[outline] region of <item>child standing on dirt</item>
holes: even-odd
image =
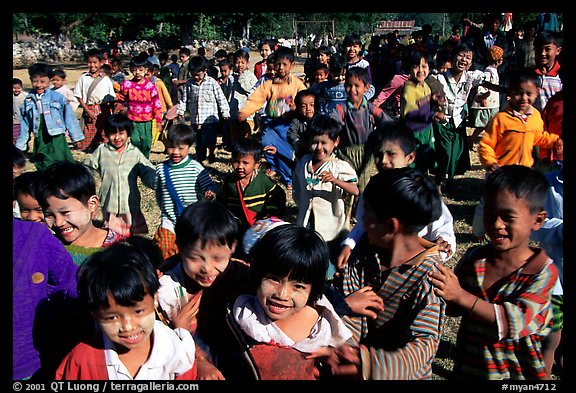
[[[453,351],[454,365],[454,378],[466,380],[478,379],[503,380],[533,380],[546,378],[546,368],[542,353],[542,342],[550,332],[550,322],[552,318],[551,293],[558,276],[558,271],[544,250],[529,244],[531,233],[541,228],[546,218],[544,207],[548,186],[545,176],[533,169],[522,165],[508,165],[499,168],[487,176],[483,192],[485,206],[483,221],[491,243],[469,248],[453,270],[436,263],[439,271],[431,273],[429,280],[435,287],[434,292],[446,301],[448,314],[452,316],[462,316],[456,343]]]
[[[138,177],[144,186],[155,189],[155,167],[130,141],[134,126],[132,122],[124,112],[108,116],[104,129],[108,142],[102,144],[89,156],[84,160],[84,164],[99,174],[101,181],[98,194],[100,200],[104,223],[103,227],[112,229],[127,238],[136,234],[148,234],[148,226],[141,209],[141,197],[138,185]]]
[[[101,50],[94,48],[88,50],[85,56],[88,68],[88,71],[82,74],[75,85],[74,93],[83,109],[83,120],[84,126],[83,131],[85,139],[78,148],[88,153],[92,152],[101,143],[105,142],[103,129],[107,117],[111,114],[113,107],[113,102],[116,98],[116,93],[111,79],[103,74],[101,70],[103,55]]]
[[[162,107],[159,94],[154,83],[147,77],[149,61],[146,53],[141,53],[130,60],[130,70],[133,75],[132,80],[126,80],[122,83],[117,96],[117,102],[115,108],[115,112],[125,111],[132,122],[134,126],[131,135],[131,143],[140,150],[147,159],[149,158],[152,145],[153,135],[153,124],[154,120],[159,128],[162,126]]]
[[[50,81],[52,84],[54,90],[62,94],[67,98],[67,102],[71,105],[74,111],[78,108],[80,104],[72,89],[66,84],[67,78],[66,72],[62,68],[57,68],[52,71],[50,77]]]
[[[253,115],[249,116],[243,121],[238,120],[237,117],[240,109],[243,108],[252,90],[258,79],[254,73],[249,68],[249,61],[250,57],[249,53],[239,48],[234,54],[235,69],[230,100],[230,132],[231,144],[233,145],[241,138],[251,137],[254,127]]]
[[[72,142],[77,146],[84,138],[77,118],[71,106],[63,95],[49,88],[52,69],[47,63],[34,63],[28,69],[32,86],[32,90],[25,99],[21,110],[21,125],[20,132],[15,145],[21,151],[27,150],[30,131],[34,132],[34,142],[32,159],[37,170],[44,170],[52,163],[63,160],[71,163],[75,162],[66,138],[66,131],[68,131]]]

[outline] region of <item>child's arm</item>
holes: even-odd
[[[219,108],[222,115],[222,119],[227,120],[229,119],[230,115],[230,107],[228,101],[225,96],[222,89],[218,83],[214,83],[213,87],[213,91]]]
[[[283,218],[285,214],[286,208],[286,193],[278,184],[274,184],[272,188],[267,192],[264,204],[261,212],[257,215],[257,219],[261,219],[270,216],[274,216],[279,218]]]
[[[70,138],[74,144],[81,141],[85,138],[73,108],[70,103],[69,104],[64,96],[63,99],[63,113],[62,113],[65,124],[70,136]]]
[[[141,179],[143,184],[148,187],[152,189],[156,189],[156,169],[154,165],[142,154],[141,155],[140,159],[137,165],[137,170]]]
[[[323,171],[325,172],[320,173],[319,177],[323,183],[330,182],[337,186],[341,188],[348,193],[352,195],[357,196],[360,194],[358,186],[356,181],[346,181],[335,177],[332,173],[328,171]]]
[[[238,115],[238,121],[242,122],[259,110],[268,99],[270,82],[267,81],[258,86],[254,91],[248,98],[243,108],[240,109]]]
[[[502,143],[500,140],[499,130],[501,126],[498,115],[491,120],[486,129],[484,135],[480,141],[478,147],[478,155],[481,163],[485,170],[489,172],[496,170],[499,166],[495,150],[497,143]]]

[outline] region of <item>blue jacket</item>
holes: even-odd
[[[83,140],[84,136],[75,113],[65,96],[58,92],[48,89],[41,97],[45,123],[49,134],[53,136],[64,134],[68,129],[71,140],[75,142]],[[30,92],[23,102],[21,109],[21,129],[15,145],[19,149],[25,151],[29,135],[29,131],[33,130],[35,137],[40,130],[40,115],[37,103],[38,100],[34,92]]]

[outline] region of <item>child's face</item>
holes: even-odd
[[[539,92],[538,87],[534,83],[527,81],[520,83],[519,87],[510,92],[509,99],[509,104],[511,108],[521,113],[525,113],[528,109],[534,102],[538,96]]]
[[[16,96],[20,95],[21,94],[23,89],[22,85],[18,84],[13,84],[13,95]]]
[[[143,66],[137,66],[139,67],[132,66],[134,67],[130,67],[130,71],[133,75],[133,80],[135,81],[139,81],[146,77],[148,71],[147,67]]]
[[[345,89],[347,94],[348,100],[354,104],[357,107],[362,103],[364,95],[369,89],[369,84],[365,84],[362,80],[354,76],[352,76],[345,79]]]
[[[93,213],[98,206],[96,194],[89,199],[89,206],[84,205],[82,202],[75,198],[69,197],[66,199],[61,199],[51,195],[47,199],[48,207],[45,211],[45,222],[65,244],[72,244],[81,238],[87,231],[93,227],[92,218]]]
[[[250,176],[251,174],[259,168],[259,162],[256,162],[254,158],[251,154],[244,154],[243,156],[232,158],[232,166],[238,177],[238,178],[243,179]]]
[[[109,139],[109,144],[113,147],[118,151],[123,151],[126,146],[129,136],[128,137],[128,132],[125,130],[116,130],[116,132],[111,132],[107,135]]]
[[[257,296],[265,312],[269,318],[275,321],[289,318],[304,308],[308,301],[311,290],[311,285],[284,277],[280,277],[273,275],[267,275],[262,280],[257,290]]]
[[[316,83],[319,83],[323,81],[327,80],[329,74],[326,70],[322,69],[320,69],[315,71],[315,75],[314,75]]]
[[[558,47],[553,43],[543,45],[542,47],[535,48],[535,60],[538,65],[545,68],[549,70],[554,66],[556,58],[559,54],[562,49]]]
[[[329,64],[330,57],[328,54],[324,53],[319,53],[318,56],[318,61],[323,64]]]
[[[65,83],[66,82],[65,79],[64,79],[59,76],[53,76],[50,80],[52,84],[54,89],[58,89],[62,87]]]
[[[237,72],[241,74],[242,73],[246,71],[248,65],[248,61],[246,59],[242,58],[236,58],[235,61],[235,65]]]
[[[473,52],[471,51],[464,51],[458,53],[455,58],[452,65],[452,70],[456,70],[458,74],[459,73],[466,71],[471,67],[473,58]]]
[[[324,134],[320,135],[316,135],[311,138],[310,148],[312,152],[314,162],[324,162],[329,159],[332,154],[334,150],[338,145],[339,141],[339,137],[337,137],[335,141],[329,138],[328,134]]]
[[[93,317],[100,326],[104,334],[113,342],[118,346],[131,350],[137,348],[150,347],[150,337],[153,331],[155,322],[155,299],[150,294],[145,295],[143,299],[132,306],[124,306],[117,303],[113,297],[109,294],[108,296],[109,308],[102,307],[97,311],[93,312]]]
[[[270,45],[264,43],[259,51],[259,52],[261,56],[264,60],[268,58],[272,51]]]
[[[190,154],[190,150],[191,146],[183,143],[175,144],[167,142],[166,146],[166,150],[168,155],[172,162],[176,164],[181,162]]]
[[[116,62],[114,62],[110,64],[111,68],[111,71],[114,73],[116,73],[120,71],[120,64]]]
[[[194,245],[186,245],[181,251],[181,256],[185,273],[200,286],[206,288],[211,286],[217,278],[227,267],[235,249],[235,245],[231,248],[226,245],[223,245],[216,242],[208,243],[201,247],[201,242],[199,239]]]
[[[20,215],[23,220],[44,223],[44,214],[42,209],[37,200],[32,195],[23,193],[17,193],[16,198],[20,211]]]
[[[87,65],[90,73],[93,74],[97,74],[100,70],[100,68],[102,64],[98,57],[95,57],[91,56],[87,58]]]
[[[446,61],[444,62],[439,64],[438,68],[438,72],[440,73],[444,73],[450,69],[451,67],[451,63],[450,61]]]
[[[411,79],[419,84],[423,84],[426,78],[428,77],[429,73],[429,65],[424,58],[420,58],[420,64],[412,66],[410,70],[410,75]]]
[[[229,77],[232,71],[231,68],[226,65],[223,65],[219,67],[220,69],[221,79],[225,80],[226,79]]]
[[[409,165],[415,160],[415,153],[413,152],[406,154],[398,143],[394,141],[386,141],[373,155],[378,171],[388,170],[390,169],[407,167]]]
[[[307,119],[311,119],[314,115],[315,111],[315,97],[313,96],[303,96],[300,101],[301,101],[297,109],[301,115]]]
[[[194,82],[198,84],[202,82],[204,80],[206,73],[205,69],[201,71],[195,72],[191,72],[191,78]]]
[[[13,165],[13,179],[21,175],[24,169],[24,167],[22,166]]]
[[[531,213],[528,206],[523,199],[516,198],[513,193],[506,191],[500,191],[491,196],[484,195],[485,201],[483,221],[485,231],[493,246],[498,251],[509,251],[528,247],[531,232],[540,228],[546,216],[545,211]]]
[[[360,56],[361,47],[358,43],[354,45],[348,46],[346,48],[346,54],[348,61],[351,61],[356,59]]]
[[[39,75],[31,77],[31,81],[32,87],[34,91],[38,94],[43,94],[48,89],[49,89],[50,84],[50,80],[48,76],[37,76]]]
[[[384,224],[378,220],[372,208],[366,200],[364,203],[364,209],[363,224],[369,243],[373,246],[385,248],[386,240],[388,233]]]
[[[275,73],[276,77],[283,79],[289,76],[292,71],[294,67],[294,62],[290,62],[290,60],[286,58],[276,59],[274,70],[275,68]]]

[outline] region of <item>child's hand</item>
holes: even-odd
[[[216,195],[213,190],[208,190],[204,193],[204,197],[209,200],[213,200],[216,196]]]
[[[428,273],[428,278],[430,282],[434,287],[434,293],[438,296],[442,297],[445,301],[450,302],[454,301],[463,296],[464,291],[460,285],[457,277],[453,271],[439,263],[434,263],[438,270],[436,273],[435,271]]]
[[[453,252],[451,248],[451,245],[441,237],[438,237],[436,240],[436,244],[438,244],[438,248],[440,252],[443,252],[447,254],[447,258],[451,256]]]
[[[554,146],[553,151],[554,149],[554,155],[555,159],[559,160],[563,160],[563,141],[560,137],[555,143]]]
[[[333,355],[326,359],[326,363],[334,376],[343,377],[350,379],[362,379],[360,352],[359,348],[358,348],[345,344],[340,347],[336,348]]]
[[[196,359],[197,369],[197,380],[226,380],[222,374],[211,362],[206,359],[197,357]]]
[[[444,122],[445,118],[446,118],[445,113],[441,111],[438,111],[434,113],[434,115],[433,120],[437,122]]]
[[[238,112],[237,119],[240,123],[241,122],[245,121],[247,119],[247,115],[243,114],[245,113],[240,112],[239,114]]]
[[[320,173],[319,177],[322,182],[324,183],[329,182],[334,183],[338,180],[337,179],[332,173],[328,171],[323,171],[325,172]]]
[[[263,150],[264,152],[271,155],[275,155],[277,153],[277,149],[276,147],[271,145],[268,145],[263,148]]]
[[[487,173],[491,173],[495,171],[500,167],[497,163],[493,164],[489,166],[485,169]]]
[[[336,266],[337,270],[343,269],[346,265],[351,254],[352,249],[348,246],[347,245],[343,246],[337,258]]]
[[[353,312],[358,315],[364,315],[375,320],[377,317],[377,312],[384,311],[383,299],[375,292],[374,292],[370,286],[366,286],[354,292],[345,297],[345,301]]]

